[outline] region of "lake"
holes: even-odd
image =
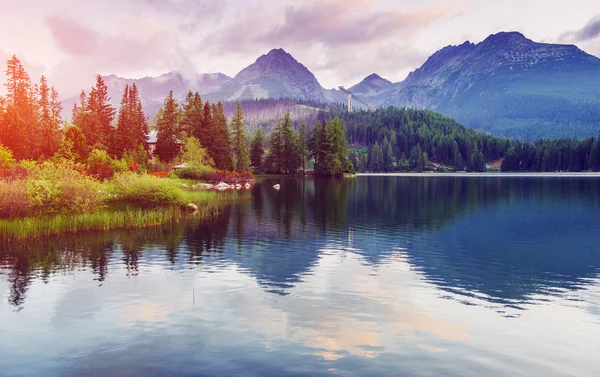
[[[0,245],[0,376],[523,376],[599,376],[600,368],[600,177],[450,176],[363,176],[344,180],[267,179],[256,184],[249,199],[227,207],[209,222],[195,219],[159,228],[96,233]],[[279,192],[271,186],[281,183]]]

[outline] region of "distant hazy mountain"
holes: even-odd
[[[173,90],[176,99],[183,101],[189,91],[198,92],[203,95],[210,92],[217,90],[231,80],[231,77],[221,73],[199,74],[191,79],[184,77],[179,71],[174,71],[155,77],[146,77],[139,79],[131,79],[119,77],[115,75],[102,76],[108,88],[108,93],[111,98],[111,103],[117,110],[126,84],[130,85],[135,82],[138,87],[144,110],[150,117],[154,116],[162,105],[170,90]],[[79,97],[73,97],[63,101],[64,110],[69,112],[66,114],[70,119],[70,112],[74,103],[79,101]],[[84,91],[89,94],[89,88]]]
[[[528,138],[564,136],[572,137],[597,135],[600,131],[600,59],[586,53],[575,46],[537,43],[516,32],[503,33],[490,36],[479,44],[465,43],[461,45],[445,47],[430,57],[423,66],[410,74],[403,82],[392,85],[376,95],[376,104],[429,108],[455,118],[464,125],[501,135]]]
[[[393,85],[392,81],[385,79],[374,73],[365,78],[359,83],[353,86],[349,89],[352,93],[358,96],[362,99],[366,101],[368,99],[367,104],[370,100],[370,97],[374,97],[376,96]]]
[[[206,98],[213,101],[233,101],[251,99],[278,98],[287,98],[304,100],[329,102],[338,100],[335,95],[336,91],[328,91],[321,86],[314,75],[303,65],[282,49],[273,49],[268,53],[259,57],[255,62],[238,73],[233,79],[218,90],[207,95]]]
[[[435,53],[421,66],[400,83],[392,83],[376,74],[371,74],[359,83],[349,88],[354,94],[370,105],[428,108],[454,118],[467,126],[500,135],[530,139],[542,137],[580,137],[600,134],[600,59],[584,52],[572,45],[559,45],[533,42],[517,32],[503,32],[490,36],[479,44],[467,42],[457,46],[448,46]],[[301,101],[338,103],[347,101],[347,94],[335,89],[327,90],[320,85],[313,73],[282,49],[274,49],[259,58],[232,78],[222,74],[201,74],[191,81],[175,71],[155,78],[149,77],[136,80],[126,79],[111,75],[105,77],[113,104],[117,109],[125,84],[135,81],[138,85],[146,113],[152,118],[171,89],[181,101],[189,90],[198,91],[211,102],[285,98]],[[69,114],[76,97],[65,101],[65,111]],[[254,112],[258,114],[272,114],[271,110]],[[356,108],[363,105],[355,101]]]

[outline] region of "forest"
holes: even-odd
[[[502,171],[600,171],[600,146],[597,138],[541,140],[530,142],[498,137],[464,127],[452,119],[428,110],[388,107],[372,111],[362,110],[349,113],[343,104],[324,104],[316,102],[285,99],[268,99],[216,104],[203,101],[199,94],[190,92],[181,104],[169,93],[154,120],[145,115],[136,84],[126,85],[118,110],[110,104],[107,87],[101,76],[97,76],[95,84],[88,92],[82,91],[79,103],[73,106],[70,121],[61,118],[62,106],[58,92],[42,76],[39,82],[34,84],[17,58],[13,56],[7,63],[6,97],[0,97],[0,146],[16,160],[48,161],[66,160],[86,165],[92,174],[101,178],[125,170],[161,171],[183,162],[182,155],[186,144],[196,147],[201,167],[224,171],[248,171],[283,174],[311,171],[318,175],[341,175],[354,172],[437,171],[485,171],[491,162],[502,160]],[[151,130],[157,131],[151,144],[149,137]]]

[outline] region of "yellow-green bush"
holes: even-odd
[[[183,191],[178,187],[176,183],[170,180],[157,178],[146,175],[137,175],[133,173],[125,173],[116,175],[113,182],[111,191],[115,194],[110,200],[121,202],[125,202],[134,204],[145,207],[154,206],[180,205],[185,203],[185,199]]]
[[[70,213],[78,213],[90,211],[101,206],[106,195],[101,189],[100,183],[84,173],[82,168],[75,164],[61,164],[57,165],[51,162],[45,162],[41,164],[25,164],[27,171],[26,178],[11,181],[5,180],[0,181],[0,217],[13,217],[32,213],[39,214],[44,214],[61,212]]]

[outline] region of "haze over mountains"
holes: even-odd
[[[428,108],[457,119],[466,126],[504,136],[532,139],[540,137],[573,137],[594,136],[600,134],[600,59],[584,52],[575,46],[537,43],[516,32],[502,32],[490,36],[479,44],[467,42],[457,46],[448,46],[433,54],[421,67],[414,71],[402,82],[393,83],[374,73],[349,89],[358,97],[373,106],[390,106]],[[220,73],[198,75],[196,79],[188,80],[176,71],[157,77],[134,80],[121,78],[111,75],[105,77],[113,104],[118,107],[124,86],[135,81],[140,89],[141,98],[148,115],[153,116],[170,90],[182,101],[189,90],[197,91],[210,101],[235,101],[252,99],[283,98],[323,102],[347,102],[347,95],[336,89],[325,89],[307,68],[282,49],[274,49],[259,58],[232,78]],[[72,108],[72,102],[66,101],[66,109]]]

